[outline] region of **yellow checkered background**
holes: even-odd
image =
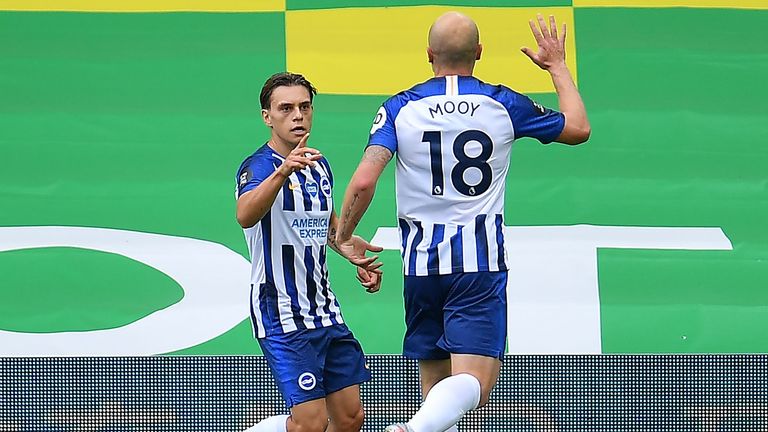
[[[547,7],[466,7],[444,6],[360,7],[298,10],[286,10],[286,0],[147,0],[123,1],[73,0],[0,0],[0,10],[124,12],[202,11],[209,12],[281,12],[285,14],[286,69],[310,76],[323,93],[356,95],[363,94],[385,95],[397,92],[423,80],[431,74],[430,66],[426,59],[427,29],[437,16],[449,10],[457,10],[474,18],[479,25],[484,52],[475,73],[486,81],[496,83],[514,83],[515,89],[525,93],[546,93],[555,91],[548,76],[537,72],[536,67],[519,50],[523,45],[536,46],[526,22],[538,14],[553,15],[568,27],[568,64],[576,76],[578,57],[575,47],[578,30],[574,22],[574,7],[691,7],[768,9],[768,0],[573,0],[573,6]],[[275,44],[284,42],[276,35]]]

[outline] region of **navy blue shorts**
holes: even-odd
[[[288,408],[307,401],[323,398],[330,394],[350,386],[370,380],[370,375],[361,346],[347,326],[342,324],[322,328],[299,330],[284,334],[258,339],[276,382]]]
[[[404,276],[404,287],[406,326],[403,353],[406,357],[424,360],[436,360],[449,358],[451,353],[458,354],[474,354],[502,359],[505,352],[507,325],[507,310],[506,299],[507,271],[503,272],[483,272],[425,276]]]

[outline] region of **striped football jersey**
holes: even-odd
[[[326,258],[326,249],[328,226],[333,209],[332,193],[333,177],[328,162],[323,157],[315,166],[292,173],[279,192],[269,212],[257,223],[244,231],[252,262],[251,281],[251,316],[255,335],[260,338],[287,333],[300,329],[313,329],[343,323],[338,302],[330,287]],[[283,163],[284,159],[266,144],[241,164],[237,174],[237,197],[255,188]]]
[[[532,137],[544,143],[554,141],[566,125],[563,114],[543,107],[527,97],[501,85],[490,85],[470,76],[435,77],[387,99],[377,113],[371,129],[368,145],[384,146],[396,155],[396,191],[401,249],[405,274],[414,276],[484,271],[505,271],[507,267],[504,236],[504,208],[505,182],[513,142],[519,137]]]

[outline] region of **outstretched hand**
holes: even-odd
[[[317,160],[321,159],[322,155],[319,150],[305,146],[309,137],[309,133],[306,133],[301,139],[297,145],[288,155],[279,168],[280,172],[287,177],[292,173],[303,169],[308,166],[313,167],[315,166]]]
[[[538,46],[538,53],[527,47],[521,48],[521,51],[529,57],[540,68],[548,71],[554,67],[565,65],[565,51],[566,25],[563,23],[561,35],[558,35],[557,26],[553,15],[549,15],[549,27],[546,23],[541,14],[537,14],[538,28],[533,20],[529,20],[529,24]]]
[[[346,258],[353,264],[366,271],[381,274],[380,267],[384,264],[378,260],[378,255],[366,256],[366,252],[379,252],[384,251],[382,247],[376,246],[369,243],[359,236],[353,235],[348,240],[338,243],[339,253]]]

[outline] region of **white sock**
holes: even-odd
[[[286,432],[287,428],[287,420],[289,417],[289,415],[278,415],[276,416],[268,417],[255,425],[245,430],[244,432]]]
[[[463,416],[466,412],[476,408],[479,404],[481,393],[481,387],[479,381],[470,374],[463,373],[445,378],[432,387],[421,407],[407,424],[413,432],[443,432],[451,429]]]
[[[453,425],[447,429],[446,430],[445,432],[458,432],[458,429],[456,424]]]

